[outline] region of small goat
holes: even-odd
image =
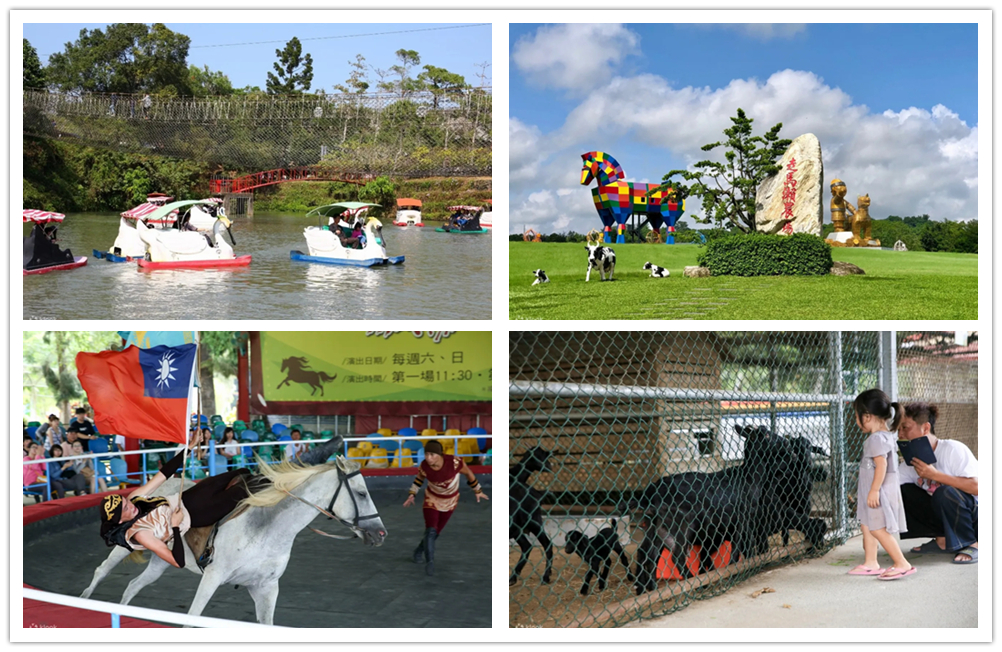
[[[606,588],[608,575],[612,564],[610,557],[612,552],[618,553],[621,561],[627,569],[628,580],[633,583],[635,579],[630,569],[629,560],[620,542],[616,531],[617,521],[613,520],[609,527],[603,528],[593,537],[589,537],[578,531],[573,531],[567,534],[565,550],[567,554],[578,554],[589,567],[580,591],[581,595],[587,595],[590,590],[590,583],[595,576],[599,576],[598,591],[602,591]]]

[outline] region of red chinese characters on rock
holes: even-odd
[[[787,165],[787,174],[784,183],[782,196],[784,208],[783,216],[787,221],[781,231],[786,234],[793,234],[792,221],[794,217],[792,209],[796,199],[797,180],[793,178],[796,171],[796,158],[791,158]]]

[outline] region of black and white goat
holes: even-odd
[[[600,245],[586,245],[585,247],[588,252],[588,267],[586,275],[586,283],[590,278],[590,273],[593,268],[597,268],[601,276],[601,280],[606,280],[605,276],[608,271],[609,281],[613,280],[613,275],[616,262],[616,256],[613,249]]]
[[[533,535],[544,548],[546,563],[542,579],[543,584],[550,584],[553,558],[552,542],[544,531],[541,506],[542,492],[528,486],[528,482],[533,472],[552,472],[549,460],[553,453],[537,446],[522,455],[520,461],[510,468],[509,509],[509,538],[514,539],[521,549],[521,555],[509,579],[509,585],[515,584],[528,560],[532,546],[528,535]]]
[[[651,270],[651,278],[665,278],[670,275],[670,271],[667,269],[654,264],[648,261],[644,264],[643,269],[646,270]]]
[[[535,285],[549,282],[548,276],[546,275],[545,271],[541,269],[533,270],[533,272],[535,279],[532,285]]]

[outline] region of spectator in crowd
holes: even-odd
[[[59,417],[54,414],[50,414],[47,423],[40,426],[36,432],[36,439],[43,444],[45,450],[49,450],[52,446],[61,445],[65,438],[65,429],[61,426]]]
[[[298,461],[299,456],[308,450],[309,445],[304,443],[303,444],[297,443],[302,439],[302,435],[299,429],[293,428],[290,432],[290,436],[293,441],[294,442],[286,446],[286,456],[289,461]]]
[[[63,457],[63,450],[61,445],[53,445],[49,450],[49,454],[50,460],[47,464],[47,473],[52,491],[59,499],[64,498],[69,485],[71,484],[70,480],[74,474],[72,471],[72,461],[65,462],[59,459]]]
[[[46,469],[44,459],[43,448],[36,443],[32,442],[25,453],[23,460],[40,460],[39,462],[23,465],[23,486],[26,487],[32,484],[39,482],[41,477],[44,476]]]
[[[27,456],[30,446],[35,443],[33,439],[29,436],[25,434],[23,441],[23,456]]]
[[[216,447],[217,452],[226,458],[228,463],[232,463],[234,457],[240,456],[241,451],[241,447],[235,436],[235,430],[231,427],[226,427],[220,445]]]
[[[67,433],[76,432],[85,453],[89,453],[89,440],[96,438],[98,434],[96,428],[93,423],[87,416],[87,412],[86,408],[80,407],[75,410],[74,417],[67,426]]]
[[[70,468],[74,473],[72,482],[77,495],[86,494],[90,493],[91,488],[93,484],[94,470],[89,464],[89,460],[83,459],[80,459],[69,462],[73,465]],[[71,444],[70,456],[72,457],[84,455],[81,441],[76,441]]]

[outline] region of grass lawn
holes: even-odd
[[[959,319],[977,319],[978,255],[833,248],[833,259],[859,265],[866,275],[841,277],[731,277],[685,278],[683,267],[697,264],[698,245],[613,244],[618,259],[614,282],[601,282],[596,270],[586,285],[587,258],[583,243],[538,243],[510,242],[509,247],[509,310],[511,319]],[[671,270],[670,278],[654,279],[642,267],[647,260]],[[544,268],[551,283],[532,286],[533,269]]]

